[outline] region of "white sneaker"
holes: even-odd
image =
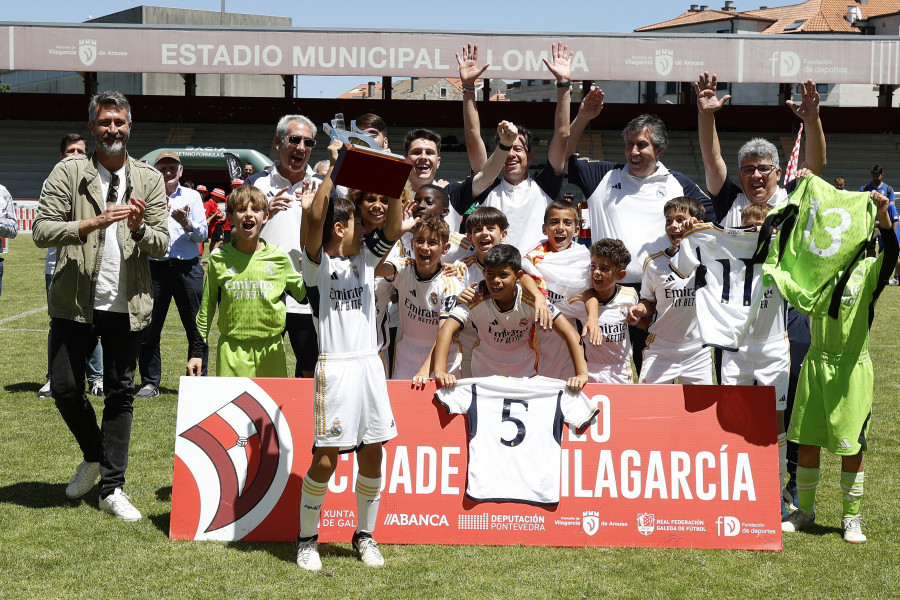
[[[798,509],[790,514],[786,519],[782,521],[782,532],[787,533],[791,533],[804,530],[815,522],[815,514],[810,515],[802,509]]]
[[[69,483],[66,488],[65,493],[67,497],[74,499],[82,497],[91,490],[100,477],[100,468],[98,462],[90,462],[82,461],[78,466],[75,473],[71,478]]]
[[[41,387],[37,393],[37,397],[42,399],[49,398],[52,396],[50,388],[50,380],[48,379],[45,384]]]
[[[312,537],[301,541],[298,537],[297,544],[297,557],[296,561],[298,566],[307,571],[319,571],[322,567],[321,560],[317,548],[317,536]]]
[[[97,379],[89,383],[89,393],[94,396],[99,397],[104,397],[103,387],[103,383],[102,379]]]
[[[853,517],[842,517],[842,526],[844,531],[843,536],[844,541],[855,544],[867,542],[867,538],[862,531],[862,522],[861,515],[858,514]]]
[[[384,566],[385,560],[379,549],[376,541],[372,538],[370,534],[363,532],[355,532],[352,541],[352,546],[359,554],[360,560],[367,566],[376,568]]]
[[[141,519],[142,515],[130,502],[129,498],[125,492],[120,488],[116,488],[113,493],[99,501],[99,507],[103,510],[111,514],[124,521],[136,521]]]

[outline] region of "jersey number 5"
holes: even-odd
[[[520,444],[524,440],[526,433],[526,429],[524,423],[519,419],[511,416],[511,408],[513,403],[521,404],[527,413],[528,407],[528,401],[523,399],[514,399],[504,398],[501,422],[510,422],[516,425],[517,429],[517,435],[510,440],[505,439],[501,436],[500,441],[501,444],[508,447],[513,447]]]

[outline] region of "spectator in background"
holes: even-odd
[[[8,252],[7,238],[14,238],[18,232],[18,225],[13,200],[9,192],[4,186],[0,185],[0,238],[3,238],[0,244],[0,254]],[[0,292],[2,292],[3,259],[0,255]]]
[[[91,395],[103,397],[103,364],[102,347],[95,335],[95,345],[86,364],[85,373],[88,391]],[[71,156],[86,155],[86,142],[83,136],[77,133],[68,133],[61,139],[59,151],[61,160]],[[49,293],[50,284],[56,265],[56,246],[47,249],[45,260],[45,291]],[[51,398],[50,384],[49,347],[50,341],[48,332],[48,369],[45,383],[39,390],[37,394],[39,398]]]
[[[250,163],[245,163],[243,167],[244,179],[246,179],[253,175],[255,171],[253,165]]]
[[[150,273],[153,284],[153,309],[149,327],[145,330],[141,345],[139,364],[142,386],[135,396],[142,399],[158,396],[161,376],[160,336],[173,298],[189,343],[186,361],[194,356],[202,357],[202,375],[207,374],[208,346],[196,325],[196,318],[199,311],[203,292],[204,271],[200,261],[199,245],[207,239],[206,215],[199,193],[179,184],[183,169],[179,155],[172,151],[163,151],[156,157],[155,168],[162,173],[168,200],[168,218],[169,246],[163,258],[150,260]]]
[[[224,219],[221,223],[222,229],[222,235],[219,239],[214,241],[211,246],[210,251],[211,252],[222,245],[231,241],[231,224],[228,219]],[[225,213],[225,204],[227,197],[223,189],[219,188],[214,188],[208,199],[216,204],[219,211],[223,216]]]
[[[840,176],[835,178],[834,183],[834,187],[838,190],[844,190],[845,188],[845,178]]]
[[[860,191],[865,192],[876,191],[888,197],[891,205],[895,205],[894,189],[883,181],[884,177],[884,173],[883,168],[877,164],[872,167],[871,174],[871,182],[861,187]]]

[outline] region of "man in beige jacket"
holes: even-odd
[[[58,263],[49,288],[51,393],[60,412],[80,447],[84,457],[65,491],[70,498],[82,497],[100,479],[100,508],[124,520],[137,520],[142,517],[123,491],[133,413],[133,378],[144,328],[149,324],[152,307],[152,285],[147,257],[162,257],[168,246],[166,197],[163,179],[157,170],[128,156],[126,148],[132,124],[130,104],[122,93],[110,91],[95,95],[90,101],[88,126],[96,139],[95,153],[67,158],[56,165],[42,188],[38,214],[33,227],[33,239],[38,247],[58,247]],[[90,336],[99,336],[104,348],[104,409],[100,424],[84,392],[84,370]]]

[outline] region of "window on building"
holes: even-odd
[[[441,87],[440,90],[440,98],[447,98],[447,89],[443,87]]]
[[[665,82],[665,95],[676,95],[680,93],[681,86],[681,82]]]

